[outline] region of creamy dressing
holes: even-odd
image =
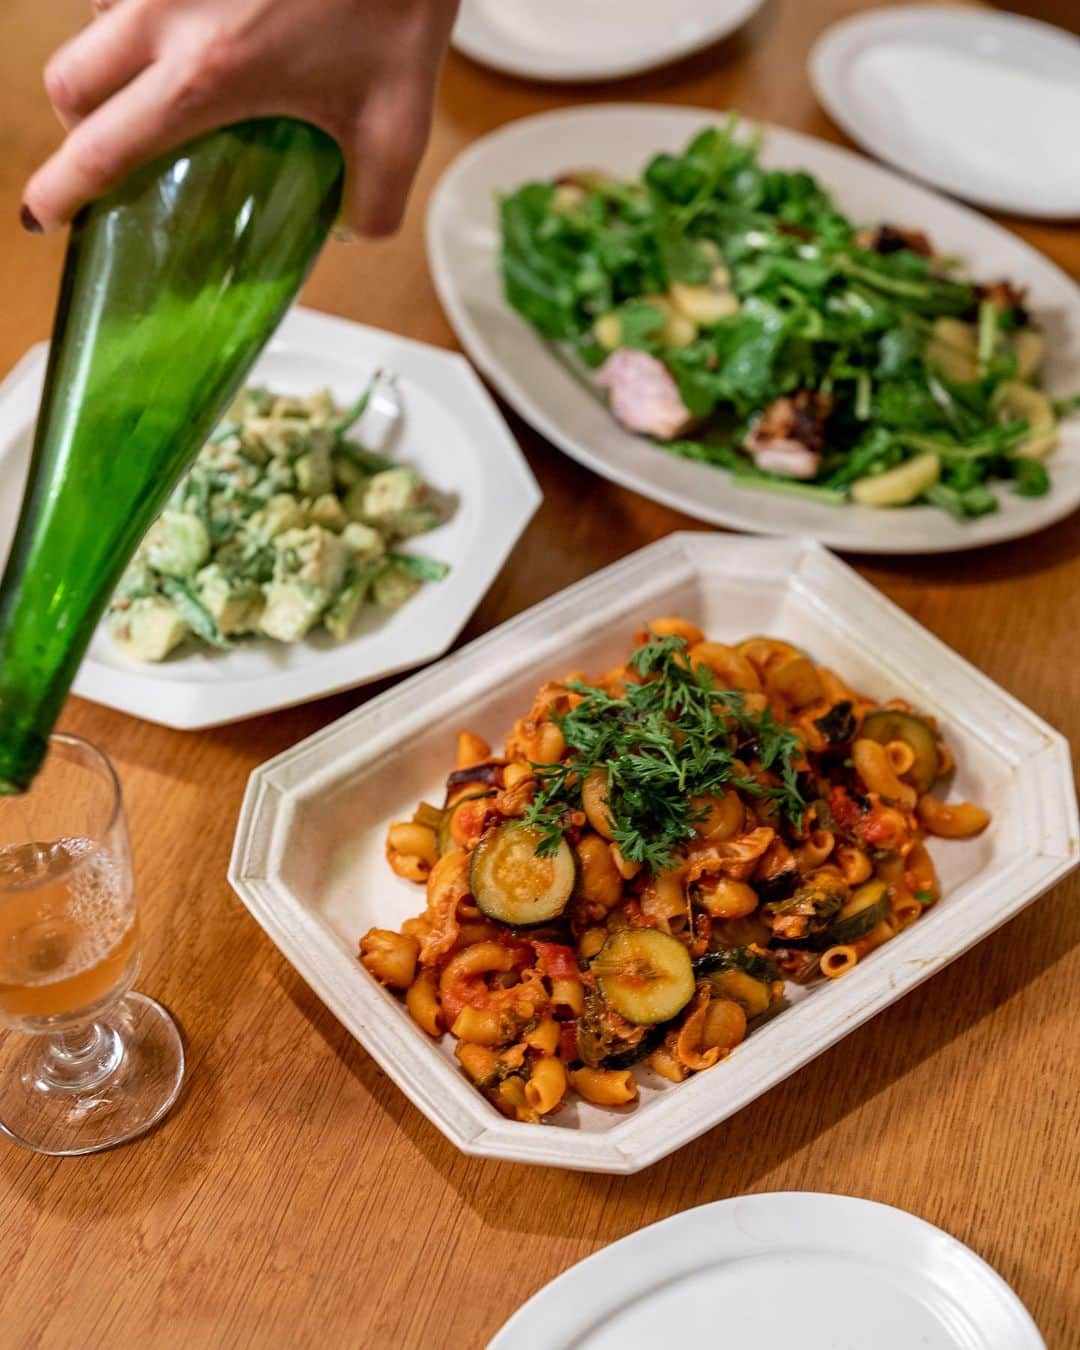
[[[892,138],[899,134],[925,146],[926,166],[968,182],[976,175],[991,185],[1007,181],[1013,191],[1030,193],[1035,211],[1040,197],[1059,195],[1062,178],[1080,179],[1080,90],[1064,81],[1022,69],[988,57],[915,43],[887,43],[869,49],[856,59],[851,78],[861,100],[893,124]]]

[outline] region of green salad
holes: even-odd
[[[617,181],[597,172],[568,173],[554,182],[532,182],[501,200],[502,272],[507,301],[547,339],[568,344],[596,374],[616,419],[673,454],[730,470],[738,483],[837,504],[850,501],[881,507],[926,502],[964,520],[999,509],[990,484],[999,479],[1021,496],[1041,496],[1050,486],[1044,462],[1058,444],[1058,419],[1075,404],[1053,405],[1038,385],[1044,342],[1020,291],[1007,280],[971,281],[919,231],[887,225],[857,227],[808,173],[766,169],[759,161],[759,137],[739,135],[736,118],[700,132],[681,155],[659,154],[637,180]]]
[[[429,488],[414,471],[366,450],[347,434],[366,409],[374,382],[349,410],[335,405],[328,391],[297,399],[257,387],[243,390],[141,544],[110,605],[107,622],[114,637],[131,657],[159,662],[187,638],[221,648],[246,635],[262,635],[286,643],[298,642],[319,625],[340,641],[347,636],[360,607],[368,603],[394,610],[410,599],[424,582],[440,579],[448,570],[444,564],[398,551],[399,544],[440,524],[441,513]]]

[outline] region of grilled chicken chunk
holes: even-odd
[[[695,420],[682,402],[676,382],[662,362],[644,351],[631,348],[620,348],[609,356],[597,374],[597,382],[609,391],[611,411],[618,421],[629,430],[653,436],[663,440],[673,439],[686,431]]]
[[[819,469],[825,441],[825,423],[832,409],[832,400],[830,396],[807,390],[800,390],[796,394],[778,399],[767,407],[744,442],[744,447],[752,456],[758,469],[800,479],[812,479]]]

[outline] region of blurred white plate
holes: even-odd
[[[492,1341],[489,1350],[650,1350],[666,1345],[732,1346],[744,1350],[769,1350],[789,1340],[805,1350],[1043,1350],[1045,1343],[1020,1300],[995,1271],[961,1242],[923,1220],[890,1206],[844,1196],[796,1192],[759,1194],[724,1200],[689,1210],[630,1235],[573,1266],[527,1302]]]
[[[877,9],[836,23],[825,31],[811,52],[810,72],[816,95],[834,121],[858,144],[902,170],[981,206],[1021,215],[1048,218],[1080,218],[1080,39],[1056,27],[1025,17],[984,9],[920,6]]]
[[[737,29],[759,9],[765,0],[669,0],[663,4],[644,0],[464,0],[453,36],[454,47],[475,61],[522,78],[561,82],[598,81],[622,78],[672,62],[722,39]]]
[[[303,978],[409,1098],[460,1150],[480,1156],[600,1172],[633,1173],[678,1149],[765,1092],[994,930],[1077,865],[1080,828],[1066,740],[928,633],[843,564],[811,541],[678,532],[567,589],[403,682],[254,771],[239,819],[229,880],[252,914]],[[357,961],[357,940],[371,927],[395,928],[423,908],[424,890],[390,873],[385,856],[386,827],[442,793],[456,730],[468,727],[497,745],[533,699],[537,685],[570,670],[606,670],[625,658],[634,629],[658,614],[681,613],[723,642],[765,631],[794,642],[875,698],[902,697],[940,720],[959,767],[949,795],[985,804],[994,822],[978,839],[931,845],[943,888],[943,902],[839,980],[811,988],[788,987],[789,1005],[715,1068],[676,1085],[638,1065],[641,1100],[635,1109],[598,1107],[575,1099],[541,1126],[507,1120],[463,1077],[450,1035],[435,1043]]]
[[[677,458],[619,426],[590,385],[585,372],[544,339],[504,301],[500,275],[497,195],[576,167],[602,168],[623,176],[637,175],[657,151],[681,151],[699,129],[722,119],[715,110],[644,105],[602,105],[521,119],[473,144],[448,168],[433,194],[426,223],[429,259],[441,301],[466,351],[517,412],[558,447],[601,475],[698,519],[747,531],[812,537],[840,549],[870,553],[934,553],[977,547],[1033,533],[1080,507],[1080,417],[1063,423],[1061,447],[1048,463],[1054,486],[1043,498],[1021,498],[998,484],[999,511],[963,523],[928,505],[891,511],[851,505],[833,506],[735,486],[727,471]],[[807,169],[832,190],[839,205],[860,223],[890,222],[924,229],[943,252],[961,255],[976,276],[991,279],[1006,276],[1029,289],[1029,303],[1048,334],[1045,386],[1055,398],[1080,391],[1080,290],[1066,274],[1021,240],[983,217],[855,154],[789,130],[765,126],[764,162],[771,167]]]
[[[385,453],[417,470],[454,504],[450,518],[437,529],[410,542],[408,549],[451,564],[446,579],[425,585],[409,603],[390,615],[373,608],[361,612],[352,637],[339,645],[320,633],[291,646],[264,639],[247,639],[225,652],[185,646],[161,664],[140,663],[125,656],[103,628],[95,636],[72,689],[79,696],[155,722],[188,730],[222,724],[354,687],[427,661],[447,650],[489,587],[541,500],[539,488],[491,399],[463,357],[348,321],[296,308],[285,319],[248,378],[288,393],[305,394],[328,386],[341,404],[351,402],[379,366],[397,373],[403,410],[402,426]],[[6,557],[15,526],[45,370],[46,344],[30,350],[0,387],[0,563]]]

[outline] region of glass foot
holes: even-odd
[[[59,1039],[49,1036],[8,1033],[0,1037],[0,1133],[23,1147],[48,1155],[78,1155],[105,1149],[139,1136],[161,1120],[176,1101],[184,1077],[184,1052],[179,1030],[166,1008],[144,995],[131,992],[88,1026]]]

